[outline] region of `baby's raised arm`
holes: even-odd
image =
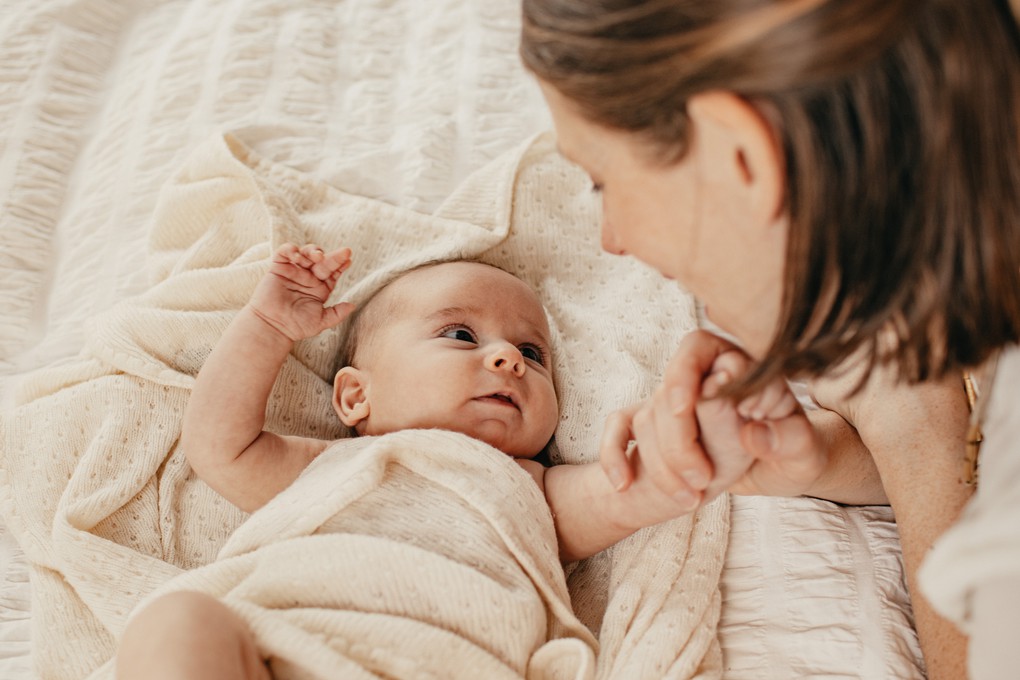
[[[323,306],[343,271],[350,265],[351,250],[345,248],[327,253],[314,244],[300,247],[285,243],[274,255],[270,271],[259,283],[249,303],[237,313],[200,370],[183,421],[181,447],[196,474],[219,493],[246,512],[256,510],[289,485],[329,442],[302,437],[277,435],[263,430],[268,399],[278,374],[295,342],[315,335],[341,322],[354,308],[346,302],[327,308]]]

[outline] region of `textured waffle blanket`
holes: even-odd
[[[376,438],[340,440],[318,458],[294,484],[253,516],[234,533],[214,563],[174,579],[161,591],[182,589],[210,593],[221,598],[248,623],[276,678],[493,678],[594,678],[596,640],[572,612],[564,574],[557,560],[555,530],[542,493],[531,477],[503,453],[464,435],[439,431],[411,430]]]

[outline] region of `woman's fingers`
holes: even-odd
[[[667,366],[662,386],[656,393],[656,447],[648,452],[639,437],[639,448],[644,462],[662,477],[657,483],[660,488],[682,498],[685,491],[700,500],[702,491],[708,487],[713,477],[714,467],[703,446],[696,408],[700,398],[713,398],[732,377],[744,373],[750,360],[731,343],[709,332],[699,330],[685,336]]]
[[[814,430],[785,381],[779,379],[737,406],[719,396],[729,382],[746,373],[753,361],[735,345],[706,331],[697,331],[684,338],[667,367],[663,382],[648,401],[614,413],[607,423],[600,449],[600,463],[615,489],[622,490],[637,482],[669,497],[680,508],[690,510],[729,487],[736,491],[790,495],[805,492],[824,470],[826,455]],[[636,441],[634,455],[628,455],[628,445]]]
[[[704,490],[704,501],[710,501],[745,476],[749,467],[753,462],[753,458],[744,449],[740,436],[740,430],[744,421],[737,412],[731,400],[727,398],[706,398],[699,401],[695,411],[701,432],[701,444],[713,466],[713,476],[711,482]],[[724,370],[710,374],[705,383],[705,394],[718,394],[730,378]]]
[[[663,391],[659,390],[653,397],[651,404],[654,428],[655,448],[652,455],[642,447],[642,438],[638,438],[639,449],[642,453],[642,460],[657,474],[656,481],[660,489],[672,496],[680,505],[694,507],[700,499],[700,492],[708,486],[713,474],[712,466],[701,444],[699,426],[695,409],[684,410],[678,413],[672,410]]]
[[[721,355],[736,348],[731,343],[705,331],[695,331],[684,338],[667,366],[663,381],[651,399],[613,414],[607,422],[600,445],[600,462],[613,487],[623,491],[632,483],[639,466],[657,489],[675,499],[682,506],[695,508],[712,476],[712,465],[699,441],[699,430],[695,408],[701,393],[703,380]],[[636,441],[637,454],[633,460],[626,454],[631,440]]]
[[[628,450],[633,438],[631,424],[634,414],[641,405],[636,404],[613,413],[607,419],[600,442],[599,455],[600,465],[613,487],[618,491],[622,491],[628,488],[633,480],[633,472],[628,455]]]
[[[716,360],[725,352],[736,349],[733,344],[707,331],[697,330],[685,336],[667,365],[662,384],[666,391],[667,403],[674,412],[691,411],[701,394],[701,384],[705,377],[711,370]]]

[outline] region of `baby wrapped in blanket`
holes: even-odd
[[[522,280],[487,264],[457,261],[420,266],[384,286],[351,317],[334,386],[333,405],[342,422],[360,437],[336,442],[263,431],[267,401],[281,367],[295,343],[342,322],[354,309],[347,303],[323,307],[351,258],[349,248],[326,253],[314,245],[280,247],[270,269],[202,367],[185,416],[180,445],[196,473],[230,502],[254,514],[229,541],[215,563],[172,580],[127,626],[117,662],[122,677],[270,677],[362,677],[594,677],[596,642],[573,614],[557,553],[568,561],[594,554],[639,529],[685,512],[673,499],[661,498],[646,477],[622,493],[612,488],[597,464],[545,467],[532,459],[548,446],[558,421],[548,326],[539,298]]]
[[[610,412],[651,392],[678,340],[696,326],[692,298],[632,260],[604,255],[590,236],[598,213],[587,181],[560,158],[549,135],[526,141],[471,177],[431,216],[345,192],[258,154],[233,135],[217,135],[199,147],[165,187],[151,225],[151,289],[88,322],[83,356],[36,373],[20,389],[17,409],[0,419],[4,445],[0,451],[3,516],[31,562],[34,595],[33,662],[41,676],[56,678],[111,677],[115,652],[133,612],[172,579],[175,587],[229,595],[239,576],[224,565],[246,565],[241,536],[257,534],[254,522],[237,532],[246,515],[194,474],[180,444],[181,421],[202,364],[268,269],[273,252],[284,242],[346,243],[357,250],[349,281],[329,300],[351,299],[364,309],[367,298],[397,273],[427,260],[476,258],[515,273],[537,291],[549,312],[560,415],[552,461],[581,465],[597,460],[602,426]],[[718,678],[723,672],[716,626],[720,609],[719,574],[727,547],[729,504],[723,497],[700,510],[645,529],[586,560],[565,565],[573,612],[599,640],[596,678]],[[268,430],[333,439],[342,436],[331,398],[340,337],[337,328],[297,344],[279,374],[265,418]],[[274,614],[300,600],[283,589],[300,587],[295,577],[276,585],[238,588],[231,608],[262,594]],[[536,511],[503,530],[554,531],[540,496]],[[521,511],[516,498],[499,498],[493,482],[479,489],[507,520]],[[290,518],[268,526],[259,540],[287,537],[278,527],[313,523],[295,508]],[[542,538],[545,552],[531,561],[561,574],[552,539]],[[479,606],[476,628],[511,616]],[[456,517],[437,514],[450,533],[467,535]],[[450,678],[465,659],[450,652],[442,676]],[[306,589],[319,594],[331,573],[308,566],[320,578]],[[499,462],[520,478],[520,468],[501,452]],[[401,643],[413,657],[423,650],[409,637]],[[303,512],[317,511],[321,501],[304,501]],[[557,480],[552,467],[544,477],[547,488]],[[428,514],[430,506],[415,503],[414,514]],[[464,552],[478,554],[481,549],[464,540]],[[553,509],[560,524],[567,509]],[[476,448],[459,456],[476,460]],[[313,656],[299,645],[301,659]]]

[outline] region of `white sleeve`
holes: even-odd
[[[925,560],[920,571],[921,586],[935,608],[970,635],[974,649],[987,646],[983,636],[990,635],[997,621],[1004,623],[1011,619],[1013,623],[1007,630],[1014,634],[1020,627],[1020,607],[1015,606],[1020,578],[1020,349],[1014,347],[1007,350],[1000,358],[983,429],[985,437],[980,455],[978,489],[956,524],[939,539]],[[1014,640],[998,649],[1016,660],[1020,648]],[[996,594],[1005,597],[1012,592],[1014,605],[1007,605],[1006,599],[996,600]],[[979,595],[981,600],[981,620],[977,621]],[[1012,665],[1015,676],[1020,664]]]
[[[1020,647],[1016,639],[1020,626],[1020,574],[1009,578],[1001,578],[978,584],[974,589],[971,599],[971,614],[970,619],[971,639],[968,651],[968,675],[971,680],[1009,680],[1016,677],[1020,666]]]

